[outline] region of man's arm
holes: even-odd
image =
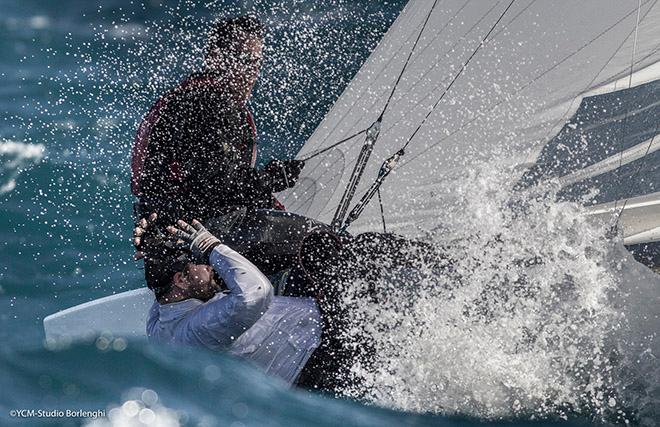
[[[188,331],[208,347],[223,349],[229,348],[235,339],[257,322],[269,307],[273,294],[272,284],[257,267],[245,258],[227,246],[222,244],[198,222],[194,220],[191,226],[180,220],[175,227],[169,227],[168,230],[188,245],[193,253],[202,260],[207,260],[224,281],[229,291],[225,294],[220,294],[198,307],[190,317],[186,320]]]
[[[229,289],[227,294],[220,294],[199,307],[191,317],[188,324],[194,334],[203,342],[227,350],[235,340],[258,321],[268,308],[271,302],[273,294],[273,289],[268,279],[250,262],[245,258],[225,245],[219,245],[211,251],[210,262],[213,267],[223,279]]]

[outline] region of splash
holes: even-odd
[[[0,157],[1,161],[0,170],[0,194],[10,193],[16,186],[16,180],[22,171],[28,166],[39,163],[44,157],[45,148],[43,144],[32,144],[6,140],[0,141]]]
[[[450,258],[450,270],[438,270],[436,266],[422,262],[418,270],[390,269],[377,284],[377,294],[372,302],[351,294],[345,300],[353,316],[369,326],[367,335],[376,356],[373,364],[362,361],[353,367],[353,373],[366,387],[368,399],[379,404],[412,411],[464,414],[489,418],[521,418],[568,417],[579,413],[598,420],[625,422],[632,412],[621,399],[612,347],[607,344],[622,326],[623,314],[612,302],[612,296],[620,291],[620,275],[611,261],[618,243],[606,238],[607,224],[594,222],[578,204],[556,201],[557,185],[552,183],[529,191],[523,200],[511,201],[511,173],[503,168],[483,167],[472,170],[457,188],[457,202],[441,227],[426,239]],[[362,388],[346,390],[349,395],[362,395],[366,392]],[[354,338],[360,333],[351,330],[348,335]]]

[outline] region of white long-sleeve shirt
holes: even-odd
[[[273,296],[273,286],[258,268],[245,258],[225,245],[218,245],[212,251],[209,262],[227,284],[228,292],[219,293],[206,302],[194,298],[167,304],[159,304],[156,300],[150,310],[147,322],[147,336],[153,341],[204,346],[212,350],[225,351],[252,361],[271,375],[278,377],[290,384],[295,380],[320,342],[321,332],[321,319],[318,307],[313,299]]]

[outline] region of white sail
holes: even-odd
[[[382,129],[352,202],[352,207],[372,183],[382,162],[404,145],[419,125],[423,123],[394,172],[386,179],[381,188],[385,219],[390,230],[409,235],[435,221],[441,208],[451,201],[451,186],[458,182],[451,179],[476,162],[486,160],[505,150],[513,164],[533,162],[543,147],[553,139],[580,106],[583,97],[610,92],[660,79],[660,7],[655,0],[584,0],[579,2],[556,0],[483,1],[457,0],[438,1],[411,0],[300,152],[299,158],[303,158],[368,127],[377,119],[427,17],[428,21],[383,118]],[[343,194],[364,141],[362,134],[310,160],[297,187],[285,194],[284,203],[292,211],[330,223]],[[350,230],[356,232],[382,229],[379,202],[374,198]],[[459,71],[458,77],[436,108],[430,111]],[[477,49],[491,28],[491,36]],[[476,50],[465,70],[460,70]]]

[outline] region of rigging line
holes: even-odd
[[[632,85],[632,79],[634,64],[634,60],[636,49],[641,7],[641,0],[638,0],[638,11],[631,60],[628,89],[630,89]],[[612,226],[610,230],[610,235],[614,234],[617,231],[620,218],[628,202],[629,198],[625,199],[621,208],[617,213],[617,207],[619,200],[617,197],[614,204],[614,211],[612,221]],[[655,138],[655,135],[649,143],[647,149],[638,166],[637,170],[631,180],[633,182],[641,168]],[[628,116],[629,102],[626,103],[626,114],[624,118],[622,127],[621,144],[622,148],[624,143],[625,135],[625,130]],[[617,182],[619,179],[623,156],[623,150],[621,150],[620,155],[619,166],[617,169]],[[656,134],[657,132],[657,124],[656,126]]]
[[[635,12],[634,8],[633,10],[606,29],[597,35],[574,52],[570,54],[548,69],[543,72],[515,91],[510,96],[514,96],[521,92],[544,76],[575,55],[587,47],[592,43],[618,25]],[[486,114],[492,111],[504,103],[506,99],[502,99],[494,105],[483,112],[479,112],[473,117],[446,136],[440,139],[412,157],[407,159],[404,165],[409,163],[436,146],[464,129]],[[647,0],[644,4],[645,4],[652,0]]]
[[[490,29],[486,35],[479,44],[458,72],[426,115],[404,145],[401,150],[405,150],[417,133],[425,123],[426,121],[448,92],[466,68],[470,62],[485,43],[490,35],[516,0],[511,0],[508,6],[504,10],[500,16]]]
[[[642,4],[641,0],[638,0],[638,7],[634,39],[633,44],[633,48],[631,58],[630,72],[629,79],[629,89],[632,84],[632,79],[634,64],[634,60],[637,46],[638,36],[638,31],[640,22],[641,8]]]
[[[369,87],[365,85],[362,88],[357,98],[353,103],[350,108],[346,109],[336,122],[335,126],[329,131],[327,136],[321,141],[322,145],[336,129],[339,124],[343,122],[346,117],[353,109],[356,105],[368,91],[364,90]],[[394,59],[396,55],[392,55],[383,66],[383,68],[374,76],[374,81],[378,79]],[[393,44],[389,41],[393,37],[392,33],[388,31],[380,42],[380,44],[390,43],[390,48]],[[400,26],[405,28],[406,24],[413,20],[415,16],[412,12],[405,23],[401,23]],[[402,46],[410,41],[415,33],[411,31],[411,34],[403,41]],[[393,25],[397,24],[401,20],[403,15],[400,15],[395,21]],[[376,104],[375,100],[371,107],[372,107]],[[365,116],[361,116],[358,121],[362,119]],[[348,86],[344,91],[348,90]],[[368,111],[372,109],[370,107]]]
[[[367,129],[364,129],[351,135],[327,147],[318,149],[312,152],[306,156],[298,160],[304,161],[308,161],[342,144],[367,131]]]
[[[498,1],[489,9],[446,51],[442,55],[450,59],[449,53],[453,51],[455,47],[485,19],[499,3]],[[468,4],[470,0],[467,0],[424,48],[417,55],[421,55],[442,33]],[[507,26],[515,21],[538,0],[532,0],[528,5],[523,8],[501,29],[493,35],[493,39],[503,32]],[[403,98],[419,85],[428,74],[434,70],[437,66],[433,66],[425,71],[423,75],[400,97]],[[450,78],[447,77],[421,100],[410,108],[414,108],[419,105],[433,94],[437,88]],[[351,108],[350,107],[336,123],[340,123],[343,119],[362,98],[364,93],[360,95]],[[377,80],[394,58],[392,57],[373,79]],[[403,118],[401,118],[385,130],[383,133],[387,133],[401,122]],[[314,152],[312,158],[329,150],[320,149]],[[347,141],[343,140],[339,143],[335,143],[330,147],[333,148]],[[370,110],[376,105],[377,101],[376,99],[366,111]]]
[[[385,179],[392,171],[396,166],[401,157],[405,154],[405,150],[431,113],[437,106],[444,96],[450,89],[454,83],[466,68],[471,60],[486,42],[491,34],[513,4],[516,0],[511,0],[509,4],[502,13],[473,52],[447,87],[439,99],[428,113],[420,124],[403,146],[403,147],[396,152],[384,161],[380,168],[376,179],[348,215],[345,222],[339,229],[340,232],[345,231],[350,225],[354,221],[359,217],[375,194],[379,191],[381,186]]]
[[[651,57],[660,51],[660,42],[656,47],[651,50],[652,51],[640,59],[639,58],[636,62],[636,64],[639,64],[650,57]]]
[[[383,233],[387,233],[386,224],[384,213],[384,209],[381,195],[380,188],[378,188],[377,193],[380,209],[381,216],[383,228]]]
[[[381,119],[387,108],[412,56],[420,39],[422,33],[438,1],[439,0],[435,0],[433,5],[427,15],[421,30],[418,34],[413,46],[395,83],[384,107],[380,115]],[[301,160],[306,161],[326,152],[333,148],[342,144],[368,130],[368,127],[352,135],[323,149],[319,149]],[[439,35],[459,13],[461,11],[465,8],[469,1],[467,0],[463,6],[458,10],[439,32],[434,39],[438,37]],[[383,68],[377,77],[384,71],[388,64],[392,61],[394,57],[392,57]],[[345,115],[337,121],[340,123]],[[428,48],[429,44],[424,49]],[[346,114],[351,110],[349,109]]]
[[[434,0],[434,2],[430,10],[427,15],[420,31],[417,36],[417,37],[401,70],[394,84],[386,102],[380,114],[380,118],[382,118],[389,105],[392,98],[400,82],[402,77],[406,70],[412,56],[415,51],[416,47],[427,24],[431,16],[431,15],[437,4],[438,0]]]
[[[393,87],[389,97],[379,116],[366,131],[366,138],[356,161],[348,183],[335,212],[331,225],[334,230],[341,229],[350,205],[363,174],[379,135],[384,114],[402,76],[405,71],[421,37],[439,0],[435,0],[427,15],[402,69]]]
[[[426,16],[422,28],[416,38],[412,48],[396,80],[385,105],[380,113],[379,120],[383,117],[401,79],[407,68],[411,58],[429,20],[429,19],[439,0],[434,0],[433,5]],[[318,150],[299,160],[306,161],[322,154],[367,131],[368,127],[327,147]],[[440,31],[440,34],[458,14],[462,10],[467,6],[469,0],[462,6],[458,11]],[[428,48],[428,45],[427,45],[424,49]],[[341,118],[338,122],[341,122]]]
[[[633,44],[629,74],[628,90],[632,85],[632,78],[634,66],[634,61],[637,44],[638,30],[640,21],[641,5],[642,5],[641,0],[638,0],[638,4],[637,17],[635,27],[635,34]],[[620,139],[620,155],[619,166],[616,173],[618,181],[623,158],[623,147],[625,143],[625,138],[628,115],[629,115],[630,101],[629,99],[625,106],[625,113],[622,124],[622,129]],[[614,232],[618,224],[618,215],[614,220]],[[615,200],[614,209],[616,210],[618,203],[618,199]]]
[[[451,59],[449,55],[459,43],[481,23],[499,3],[496,3],[477,21],[472,25],[470,29],[451,46],[443,55],[447,58]],[[491,41],[504,31],[506,27],[518,19],[520,15],[521,15],[534,4],[538,0],[533,0],[516,14],[509,22],[493,35]],[[414,109],[432,96],[434,92],[452,77],[449,76],[443,80],[418,102],[417,102],[407,110]],[[437,62],[436,65],[431,67],[422,75],[418,81],[409,88],[410,89],[401,96],[403,98],[419,85],[428,74],[437,68]],[[385,134],[396,127],[406,118],[403,116],[382,132]]]
[[[658,134],[658,130],[660,126],[660,122],[657,122],[655,129],[655,135],[651,139],[644,154],[640,160],[640,162],[636,170],[632,176],[629,183],[628,190],[632,184],[641,170],[646,158],[655,139]],[[621,208],[617,213],[616,208],[616,203],[615,201],[614,214],[613,212],[614,217],[612,222],[612,226],[610,230],[610,234],[613,234],[617,229],[620,218],[624,211],[628,201],[632,197],[630,196],[625,198]]]
[[[465,39],[467,35],[473,31],[497,6],[500,2],[496,3],[471,26],[458,40],[454,42],[450,48],[445,51],[442,55],[438,55],[438,57],[444,55],[444,58],[451,59],[450,55],[459,43]],[[449,76],[441,81],[419,101],[406,110],[414,109],[433,95],[435,91],[443,85],[443,84],[452,77]],[[428,74],[436,69],[438,65],[438,61],[436,64],[424,72],[424,74],[400,97],[402,98],[411,93],[413,89],[417,88],[418,86]],[[405,119],[405,115],[404,115],[382,132],[386,133],[397,126]],[[534,0],[516,15],[509,23],[515,21],[519,15],[532,5],[536,0]],[[493,36],[493,40],[502,31],[501,30]]]

